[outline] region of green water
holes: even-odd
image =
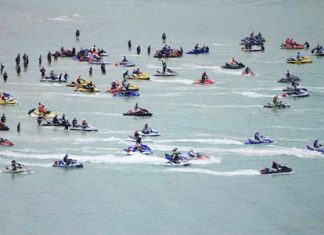
[[[321,26],[324,3],[320,1],[181,1],[52,1],[2,1],[0,13],[1,24],[0,47],[0,58],[9,76],[8,83],[0,82],[1,91],[10,92],[20,103],[15,106],[0,106],[0,114],[5,112],[10,132],[1,132],[1,137],[11,140],[16,146],[0,148],[0,166],[6,166],[13,158],[30,167],[34,173],[27,175],[0,174],[0,234],[236,234],[324,234],[323,183],[323,155],[305,151],[305,146],[317,139],[324,141],[323,103],[324,99],[323,59],[314,57],[306,49],[300,52],[313,60],[312,64],[292,65],[284,63],[285,59],[297,55],[296,51],[278,49],[286,37],[292,37],[298,42],[309,41],[311,48],[324,43],[324,34]],[[78,74],[87,79],[89,65],[61,57],[49,66],[45,62],[47,53],[63,47],[89,48],[93,46],[106,49],[109,54],[105,59],[115,64],[125,55],[144,71],[151,75],[161,68],[161,61],[146,53],[147,46],[151,44],[152,54],[163,46],[161,36],[164,31],[167,35],[167,44],[176,48],[182,46],[186,52],[197,43],[210,46],[210,55],[185,55],[181,58],[167,59],[168,66],[181,74],[174,78],[160,78],[152,77],[151,81],[133,81],[140,89],[140,97],[132,99],[117,98],[106,92],[112,80],[121,79],[126,69],[108,65],[106,75],[102,75],[99,67],[94,66],[93,80],[101,92],[93,95],[73,92],[73,88],[40,82],[38,58],[42,53],[45,68],[60,73],[68,72],[72,81]],[[28,110],[37,106],[38,102],[44,103],[48,109],[67,116],[70,121],[75,117],[79,120],[84,119],[98,128],[98,133],[83,133],[38,127],[35,119],[27,115]],[[309,89],[310,97],[298,99],[285,98],[285,102],[293,107],[288,110],[269,110],[262,107],[286,85],[275,82],[288,71],[302,78],[301,84]],[[141,129],[147,123],[162,134],[147,144],[155,151],[152,156],[125,156],[123,149],[132,143],[127,138],[137,129]],[[191,148],[208,154],[211,160],[193,162],[189,168],[173,168],[165,164],[164,154],[175,147],[185,152]],[[265,53],[245,53],[240,50],[239,41],[252,32],[262,33],[266,40]],[[84,163],[84,170],[64,170],[51,168],[53,161],[63,157],[66,153]],[[291,175],[261,176],[259,170],[274,161],[293,167],[294,171]],[[232,57],[246,64],[256,73],[256,77],[240,77],[241,71],[227,71],[220,67]],[[245,146],[243,142],[257,131],[275,139],[275,144],[259,146]],[[14,59],[18,52],[29,54],[30,66],[20,77],[16,76]],[[136,102],[153,112],[153,118],[126,117],[121,114],[132,108]],[[198,86],[191,83],[205,71],[216,83],[211,86]],[[78,27],[81,32],[80,41],[75,41],[74,32]],[[128,51],[127,42],[130,38],[134,44],[132,50]],[[21,122],[21,134],[15,131],[17,122]],[[137,44],[143,49],[141,55],[136,55]]]

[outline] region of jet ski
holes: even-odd
[[[139,74],[132,74],[131,76],[127,77],[128,79],[143,80],[150,80],[150,78],[148,74],[142,72]]]
[[[310,94],[308,92],[301,90],[297,91],[296,90],[282,94],[283,97],[308,97]]]
[[[169,154],[165,154],[165,159],[169,160],[168,161],[167,164],[171,164],[170,165],[179,167],[182,166],[188,166],[192,164],[187,160],[180,156],[178,161],[175,161],[173,160],[171,155]]]
[[[290,168],[286,166],[281,166],[277,168],[279,169],[277,170],[278,169],[268,168],[264,168],[260,170],[260,173],[263,174],[279,174],[288,173],[292,172],[292,168]]]
[[[40,126],[47,127],[65,127],[64,122],[63,124],[60,120],[58,123],[54,123],[53,121],[47,121],[46,119],[47,123],[40,124],[42,125]]]
[[[125,62],[120,62],[119,65],[123,67],[133,67],[136,65],[131,61],[127,61]]]
[[[263,106],[265,108],[273,108],[280,109],[289,108],[290,106],[281,102],[280,103],[276,105],[272,103],[269,103]]]
[[[33,117],[39,117],[52,118],[57,115],[57,114],[51,111],[47,111],[46,113],[41,113],[37,110],[34,108],[35,109],[31,109],[28,113],[28,115],[32,116]]]
[[[100,92],[100,90],[99,90],[95,87],[91,88],[79,87],[80,88],[76,88],[74,91],[78,92],[82,92],[93,93]]]
[[[156,75],[155,73],[154,76],[165,77],[175,76],[179,75],[178,73],[170,69],[167,69],[165,73],[161,72],[162,71],[157,71]]]
[[[214,84],[214,81],[209,79],[205,79],[205,81],[203,82],[201,82],[201,79],[196,79],[193,83],[193,84],[197,84],[206,85]]]
[[[310,146],[311,145],[306,145],[306,150],[315,151],[319,152],[324,153],[324,147],[315,148]]]
[[[249,48],[250,47],[242,47],[241,50],[247,52],[258,52],[263,50],[261,45],[253,45]]]
[[[66,79],[62,78],[60,80],[59,76],[55,75],[53,76],[46,76],[43,78],[39,80],[42,82],[47,82],[62,83],[66,83],[67,81]]]
[[[283,83],[288,83],[297,82],[301,80],[300,78],[294,75],[289,75],[288,77],[282,78],[276,82]]]
[[[0,138],[0,146],[13,146],[14,144],[10,141],[6,139],[2,138]]]
[[[90,125],[89,123],[87,127],[83,127],[82,125],[78,124],[69,128],[71,129],[69,130],[76,131],[89,131],[87,132],[94,131],[98,131],[98,129],[92,125]]]
[[[7,93],[2,93],[1,96],[2,94],[2,98],[0,100],[0,105],[13,104],[17,104],[17,101],[16,100],[11,94]]]
[[[6,166],[4,170],[1,172],[4,173],[20,174],[28,173],[31,173],[31,170],[25,166],[24,165],[20,165],[16,170],[13,170],[11,166]]]
[[[241,76],[246,77],[255,76],[255,72],[254,74],[252,71],[249,71],[248,73],[244,72],[246,71],[244,70],[241,75]]]
[[[260,136],[260,141],[253,139],[249,139],[243,144],[265,144],[272,143],[275,141],[270,138],[264,136]]]
[[[145,131],[141,130],[137,132],[142,136],[152,136],[150,137],[156,136],[160,136],[160,133],[157,131],[151,128],[151,129],[148,130],[150,131]]]
[[[62,160],[57,160],[53,163],[52,167],[65,168],[83,168],[83,164],[80,162],[76,160],[69,159],[68,164],[67,164]]]
[[[185,153],[181,153],[180,156],[182,158],[189,161],[192,160],[208,160],[209,158],[209,156],[207,154],[199,152],[193,152],[189,151]]]
[[[293,87],[287,87],[283,89],[282,90],[282,91],[287,92],[292,92],[296,89]],[[306,91],[309,89],[299,86],[296,87],[296,88],[302,91]]]
[[[291,44],[282,43],[280,47],[282,49],[304,49],[304,45],[302,44],[297,43]]]
[[[90,60],[86,63],[96,65],[102,65],[102,64],[106,65],[110,65],[112,63],[108,61],[104,61],[101,59],[97,60]]]
[[[209,48],[207,47],[202,47],[204,48],[192,49],[185,53],[188,54],[208,54],[209,52]]]
[[[225,63],[224,67],[223,65],[222,68],[227,69],[240,69],[245,67],[246,66],[242,63],[238,63],[232,64]]]
[[[123,150],[125,151],[127,155],[129,155],[136,152],[139,153],[148,155],[153,153],[153,150],[152,152],[151,148],[144,144],[141,144],[141,148],[137,148],[134,146],[129,146],[125,149]]]
[[[1,123],[0,121],[0,131],[8,131],[9,129],[9,128],[5,123]]]
[[[143,110],[140,110],[136,111],[130,110],[126,113],[123,113],[124,116],[151,116],[154,114],[146,110],[141,109]]]
[[[114,96],[119,97],[137,97],[141,95],[136,91],[133,91],[129,90],[127,91],[122,91],[114,93]]]
[[[310,63],[313,61],[310,58],[302,56],[300,59],[292,58],[293,57],[287,58],[286,63],[295,64],[301,64]]]
[[[106,91],[106,92],[113,93],[113,94],[118,92],[125,91],[125,88],[121,86],[120,86],[116,88],[111,88]],[[140,89],[134,84],[129,84],[128,89],[130,91],[137,91]]]

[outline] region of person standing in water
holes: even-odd
[[[6,82],[8,78],[7,72],[5,71],[3,75],[4,82]]]
[[[166,38],[166,36],[165,31],[162,35],[163,44],[164,42],[165,44]]]
[[[128,42],[128,50],[131,50],[132,44],[130,39]]]
[[[92,77],[93,70],[91,65],[90,67],[89,70],[89,77]]]
[[[20,65],[17,65],[16,68],[17,75],[20,76],[21,69]]]
[[[38,60],[39,62],[39,67],[41,67],[42,63],[42,55],[40,55]]]
[[[151,52],[151,46],[149,45],[147,49],[147,52],[149,56]]]
[[[17,126],[17,132],[20,133],[21,127],[21,123],[19,122]]]
[[[138,45],[137,50],[137,55],[140,55],[141,51],[140,45]]]
[[[78,28],[75,33],[76,39],[79,40],[80,32]]]

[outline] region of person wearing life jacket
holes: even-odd
[[[177,148],[174,148],[171,152],[172,161],[176,163],[179,163],[180,157],[179,158],[180,152],[177,151]]]
[[[194,48],[196,50],[200,49],[199,48],[198,44],[197,42]]]
[[[244,74],[249,74],[251,71],[249,67],[247,66],[244,71]]]
[[[124,79],[129,78],[129,76],[128,69],[124,74],[123,72],[123,77]]]
[[[82,126],[82,128],[87,128],[88,126],[88,124],[85,119],[83,119],[81,124]]]
[[[81,85],[83,81],[83,78],[82,80],[81,75],[78,75],[76,79],[78,85],[79,83]]]
[[[298,61],[301,59],[300,51],[299,53],[298,51],[296,58]]]
[[[75,127],[76,127],[77,123],[77,121],[75,117],[72,121],[72,126]]]
[[[59,124],[58,116],[56,114],[53,118],[53,120],[52,120],[54,124]]]
[[[123,64],[124,63],[128,62],[126,58],[126,56],[124,56],[122,60]]]
[[[256,132],[254,136],[255,140],[261,142],[261,137],[259,133],[260,132]]]
[[[39,102],[38,109],[39,113],[44,114],[48,111],[46,110],[44,105],[40,103]]]

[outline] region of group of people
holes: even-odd
[[[174,57],[179,57],[183,55],[183,50],[181,46],[179,50],[177,49],[173,49],[169,46],[165,45],[161,50],[156,51],[155,57],[163,58]]]

